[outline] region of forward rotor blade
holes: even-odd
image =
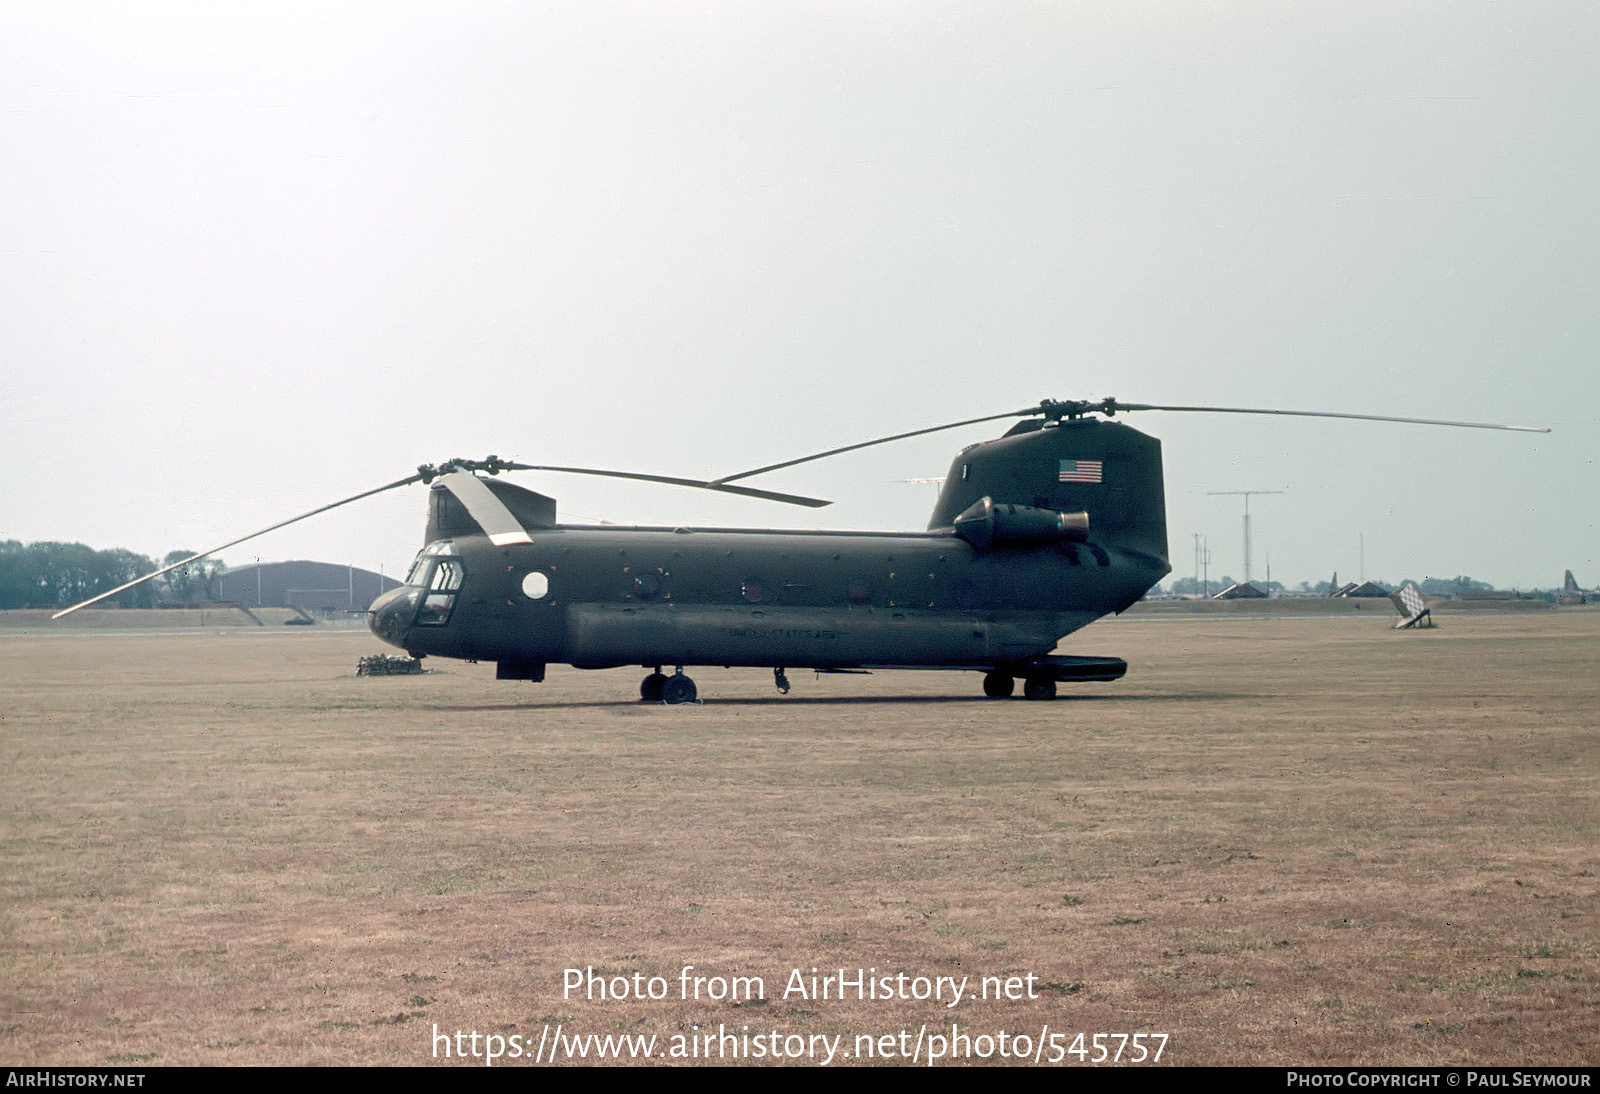
[[[50,618],[57,619],[201,559],[263,535],[340,507],[389,490],[419,482],[430,482],[448,472],[447,468],[459,465],[464,470],[487,470],[492,474],[502,470],[540,470],[639,480],[706,489],[814,508],[832,504],[825,500],[746,487],[673,477],[572,467],[514,464],[490,457],[487,461],[453,461],[441,468],[425,467],[405,478],[317,508],[188,557],[56,613]]]
[[[320,507],[215,547],[193,555],[56,613],[50,618],[57,619],[198,560],[276,530],[342,506],[383,492],[424,480],[422,474],[415,474],[406,478]]]
[[[1550,433],[1550,428],[1402,417],[1323,412],[1227,407],[1181,406],[1124,403],[1107,399],[1107,413],[1125,411],[1153,411],[1274,415],[1373,421],[1529,432]]]
[[[648,474],[562,466],[504,463],[500,466],[506,470],[559,472],[636,480],[705,489],[813,508],[817,508],[833,504],[826,500],[727,484],[725,480],[707,481]]]
[[[840,447],[734,474],[714,480],[709,485],[715,488],[730,489],[725,484],[741,479],[869,447],[970,425],[1011,418],[1026,417],[1044,412],[1046,408],[1042,405],[1015,411],[1002,413],[934,426]]]

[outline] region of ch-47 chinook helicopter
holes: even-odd
[[[1019,678],[1027,699],[1053,699],[1058,682],[1118,680],[1128,668],[1121,658],[1053,655],[1058,640],[1106,614],[1124,611],[1169,572],[1160,441],[1109,418],[1121,411],[1149,410],[1286,415],[1547,432],[1540,428],[1336,413],[1118,403],[1110,398],[1094,402],[1047,400],[1029,408],[879,438],[710,480],[484,460],[453,460],[277,524],[137,579],[142,582],[199,558],[365,497],[418,482],[431,484],[425,543],[403,585],[377,598],[367,613],[374,634],[411,654],[496,662],[499,679],[541,681],[548,663],[596,669],[635,665],[651,670],[640,686],[640,699],[678,704],[695,700],[697,690],[685,667],[770,667],[779,690],[788,692],[787,667],[843,672],[896,668],[967,670],[982,673],[986,696],[1010,697]],[[741,485],[740,480],[877,444],[1012,417],[1022,418],[1001,437],[962,449],[950,467],[926,531],[911,533],[561,525],[554,499],[497,478],[504,471],[550,471],[609,476],[701,488],[811,507],[829,502]]]

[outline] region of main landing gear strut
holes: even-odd
[[[647,702],[663,702],[674,705],[693,702],[697,699],[697,688],[692,679],[683,673],[683,666],[677,666],[675,674],[669,677],[661,672],[660,666],[656,666],[653,672],[644,678],[640,687],[640,700]]]

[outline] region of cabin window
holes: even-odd
[[[531,571],[524,578],[521,584],[522,592],[531,599],[539,600],[548,595],[550,586],[548,576],[541,571]]]
[[[754,603],[761,603],[765,597],[765,584],[759,577],[749,577],[742,583],[742,595],[747,602]]]
[[[427,585],[428,591],[419,610],[416,625],[421,626],[443,626],[447,624],[455,606],[464,576],[464,570],[460,561],[453,558],[442,558],[437,561]]]
[[[635,596],[641,600],[652,600],[658,595],[661,589],[661,581],[655,574],[643,573],[634,578],[633,586]]]
[[[858,579],[850,583],[848,590],[848,598],[852,604],[868,604],[873,600],[874,592],[874,585],[866,579]]]

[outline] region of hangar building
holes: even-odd
[[[312,613],[327,615],[352,611],[364,611],[381,592],[397,587],[401,583],[393,578],[352,566],[304,560],[285,561],[228,568],[214,580],[213,590],[216,601],[242,604],[248,607],[296,607]]]

